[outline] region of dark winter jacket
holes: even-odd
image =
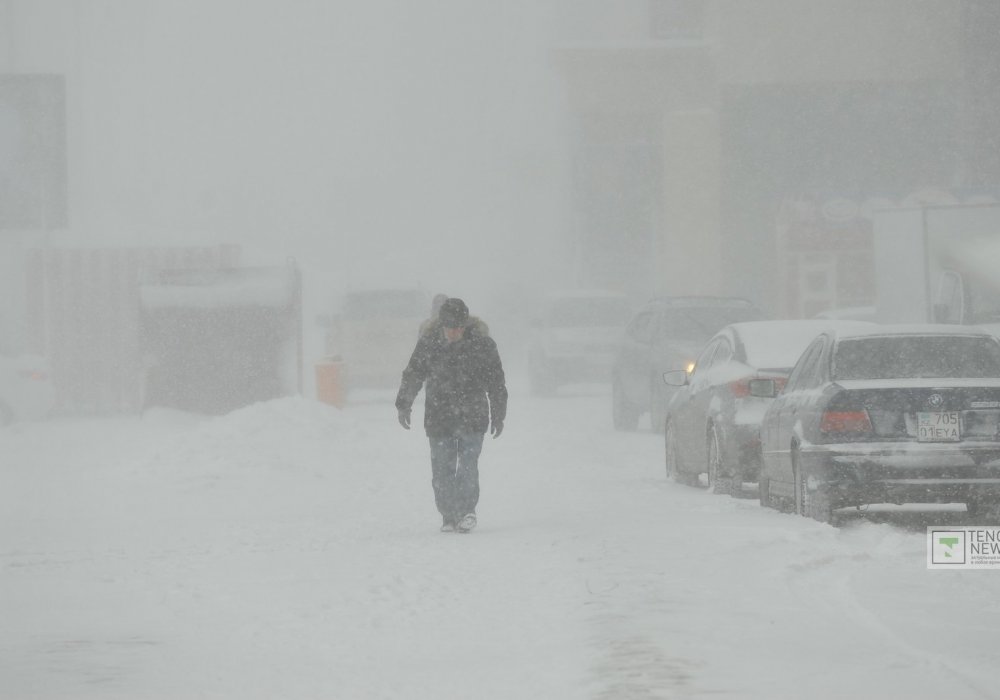
[[[484,324],[471,317],[462,339],[447,344],[442,329],[431,329],[421,335],[404,372],[395,405],[398,411],[409,411],[421,387],[426,384],[424,425],[427,435],[433,437],[453,435],[459,432],[485,433],[491,421],[503,421],[506,415],[507,395],[504,373],[496,344],[483,330]]]

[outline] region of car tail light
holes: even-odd
[[[731,394],[735,398],[743,398],[751,396],[750,386],[750,382],[753,377],[746,378],[734,381],[728,383],[727,386]],[[773,379],[775,386],[775,394],[780,393],[788,380],[782,377],[780,378],[777,377]],[[772,377],[766,377],[768,380]]]
[[[48,379],[48,374],[44,372],[36,370],[21,370],[17,373],[21,378],[36,381],[44,381]]]
[[[872,424],[866,410],[854,410],[852,411],[827,411],[823,413],[820,424],[820,431],[825,434],[836,433],[872,433]]]
[[[740,380],[729,382],[727,385],[728,389],[733,397],[738,398],[750,397],[749,378],[745,378]]]

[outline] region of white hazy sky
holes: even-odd
[[[121,128],[83,131],[82,155],[99,181],[82,186],[81,212],[95,230],[145,231],[147,238],[214,236],[300,259],[314,283],[338,285],[423,284],[457,293],[470,286],[486,290],[552,269],[552,254],[566,232],[568,175],[567,130],[561,82],[551,60],[552,3],[525,2],[294,2],[216,0],[81,6],[84,102],[91,120],[105,114]],[[120,211],[95,211],[90,201],[108,201],[106,188],[117,182],[123,191]],[[137,176],[123,183],[122,170]]]

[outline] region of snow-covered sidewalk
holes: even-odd
[[[506,433],[483,447],[480,527],[470,535],[440,534],[430,486],[428,447],[415,411],[413,431],[402,431],[385,396],[338,411],[305,399],[276,400],[214,419],[156,410],[141,418],[69,420],[11,426],[0,434],[0,698],[321,698],[538,699],[718,697],[753,698],[847,697],[984,698],[995,696],[997,643],[1000,639],[1000,572],[927,572],[924,534],[880,523],[834,528],[664,481],[661,438],[649,433],[622,434],[611,431],[607,396],[585,394],[542,400],[513,395]]]

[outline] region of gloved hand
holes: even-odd
[[[502,420],[493,420],[491,423],[490,430],[491,434],[494,439],[498,438],[501,434],[504,428],[504,424]]]
[[[399,409],[398,414],[398,420],[401,426],[405,429],[409,430],[411,423],[411,413],[410,409]]]

